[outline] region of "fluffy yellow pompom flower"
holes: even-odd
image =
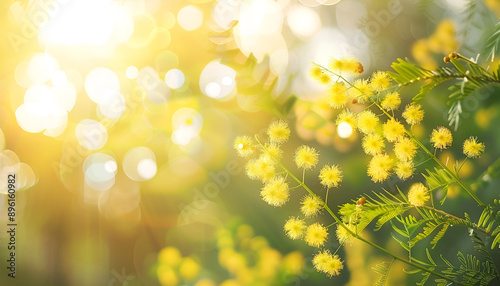
[[[314,256],[312,261],[315,268],[319,271],[326,273],[329,277],[334,276],[338,276],[343,268],[343,264],[338,255],[334,255],[330,254],[329,250],[323,250]]]
[[[306,145],[301,145],[296,151],[294,160],[298,168],[309,169],[313,168],[318,162],[318,152],[313,148]]]
[[[382,182],[386,180],[391,174],[393,166],[393,161],[388,155],[384,154],[382,155],[380,154],[373,157],[369,163],[367,171],[368,174],[374,182]]]
[[[275,177],[265,184],[261,192],[261,196],[264,201],[273,206],[281,206],[287,202],[289,198],[289,189],[288,185],[283,177]]]
[[[326,188],[337,187],[342,180],[343,176],[342,177],[342,172],[339,167],[335,165],[329,166],[330,165],[325,165],[321,170],[319,176],[320,181],[322,185],[328,187]]]
[[[369,155],[376,155],[381,153],[384,151],[385,145],[384,139],[381,136],[376,133],[372,133],[365,136],[362,141],[362,146],[365,153]]]
[[[465,141],[463,145],[463,153],[469,158],[475,158],[479,157],[484,151],[485,147],[484,143],[478,142],[476,137],[471,137],[466,140]]]
[[[238,136],[235,140],[233,146],[237,151],[240,156],[245,157],[245,158],[250,156],[255,150],[252,139],[248,136]]]
[[[290,135],[290,129],[287,122],[282,120],[278,120],[270,124],[270,125],[267,130],[267,135],[268,135],[271,142],[274,142],[280,144],[287,141]]]
[[[273,162],[270,162],[268,158],[262,156],[258,159],[251,160],[246,164],[245,168],[247,176],[251,179],[256,180],[261,180],[263,183],[275,177],[275,167]]]
[[[367,110],[360,112],[357,116],[357,126],[360,131],[366,134],[367,134],[375,132],[375,129],[379,123],[379,119],[376,115],[376,114],[371,111]]]
[[[358,103],[364,103],[368,101],[369,97],[371,97],[372,96],[374,91],[372,89],[370,85],[367,80],[361,79],[359,79],[354,82],[353,86],[354,87],[350,89],[351,93],[351,96],[356,99]]]
[[[268,162],[274,163],[280,160],[283,154],[283,149],[282,151],[277,143],[266,143],[265,146],[266,150],[263,150],[261,157],[265,160],[270,161]]]
[[[323,267],[325,268],[324,272],[330,277],[334,276],[338,276],[343,268],[343,264],[338,255],[334,255],[331,259],[328,260],[328,263]]]
[[[385,90],[390,84],[390,78],[388,74],[386,72],[382,71],[377,71],[372,75],[370,83],[372,89],[378,92]]]
[[[423,206],[430,198],[429,192],[427,187],[426,187],[421,183],[416,183],[411,186],[409,191],[408,194],[408,199],[410,203],[411,204],[415,206]]]
[[[418,124],[423,120],[424,114],[424,110],[423,110],[421,105],[419,104],[412,104],[406,106],[405,110],[402,114],[408,124],[413,125]]]
[[[321,272],[325,271],[326,267],[325,267],[328,263],[332,256],[329,250],[327,249],[321,251],[315,255],[312,261],[313,264],[316,269]]]
[[[446,128],[442,126],[441,126],[432,131],[430,141],[433,145],[436,148],[441,149],[445,149],[451,146],[453,139],[451,131]]]
[[[305,222],[302,220],[294,217],[290,217],[286,222],[284,226],[284,229],[286,233],[286,235],[292,239],[298,239],[302,237],[304,233],[305,227],[306,229]]]
[[[386,139],[390,142],[395,142],[397,141],[404,136],[405,132],[405,128],[404,127],[398,120],[394,119],[390,119],[385,123],[383,125],[383,134]]]
[[[394,148],[394,152],[397,158],[402,161],[412,160],[414,157],[418,148],[417,146],[412,139],[402,137],[399,141],[395,143]]]
[[[334,83],[333,83],[329,91],[328,103],[331,107],[336,108],[341,108],[345,106],[347,102],[348,97],[347,90],[344,83],[342,82],[336,82]]]
[[[345,109],[337,116],[336,123],[337,126],[344,122],[348,123],[353,129],[355,129],[357,125],[356,117],[354,113],[349,109]]]
[[[399,93],[395,92],[391,93],[390,93],[385,96],[381,103],[381,107],[386,110],[392,111],[393,110],[397,110],[399,107],[401,103],[401,99]]]
[[[395,171],[396,175],[402,180],[405,180],[413,176],[414,170],[414,165],[412,161],[401,161],[396,164]]]
[[[310,73],[311,77],[317,80],[319,80],[321,76],[323,73],[322,69],[319,66],[315,65],[310,69]]]
[[[328,236],[327,228],[323,227],[322,225],[318,223],[314,223],[307,228],[306,233],[305,240],[308,245],[315,247],[319,247],[323,245],[324,245]]]
[[[358,60],[353,57],[349,56],[350,57],[345,57],[338,59],[332,59],[330,63],[330,68],[335,71],[348,73],[353,74],[361,74],[364,70],[362,65]]]
[[[330,83],[331,79],[331,76],[325,73],[322,73],[319,78],[320,79],[318,79],[321,84],[325,84],[325,85]]]
[[[307,195],[302,199],[301,204],[301,212],[307,217],[311,217],[317,215],[321,210],[323,206],[323,201],[318,198],[311,195]]]
[[[351,243],[353,238],[353,235],[350,233],[343,227],[339,225],[337,225],[336,231],[336,235],[338,240],[340,244],[344,244]],[[355,233],[356,231],[356,226],[354,225],[349,224],[347,225],[348,229]]]

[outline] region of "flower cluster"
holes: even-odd
[[[412,177],[415,171],[414,160],[420,145],[413,133],[413,127],[421,123],[424,118],[424,110],[420,104],[412,103],[405,106],[404,110],[398,115],[402,100],[397,86],[392,87],[392,80],[386,72],[376,71],[367,79],[357,79],[352,83],[345,79],[344,74],[352,74],[352,65],[340,64],[345,59],[335,60],[330,61],[336,64],[328,68],[315,64],[312,70],[320,70],[312,76],[320,81],[320,78],[314,75],[329,74],[328,89],[328,97],[331,108],[346,108],[337,116],[336,125],[347,124],[354,130],[358,130],[363,136],[361,145],[364,152],[372,157],[367,166],[367,173],[374,182],[381,183],[388,179],[393,174],[403,181]],[[446,128],[441,126],[432,131],[430,135],[430,141],[433,147],[440,150],[446,149],[451,146],[453,139],[452,133]],[[470,138],[464,144],[464,154],[470,158],[478,157],[484,150],[484,144],[480,143],[474,138]],[[370,104],[360,112],[354,113],[348,104],[366,104]],[[391,143],[392,147],[388,152],[386,143]],[[374,111],[367,109],[373,106],[379,107]],[[380,121],[383,117],[387,118],[384,123]],[[349,58],[349,62],[355,62],[354,58]]]
[[[280,160],[282,156],[281,144],[287,141],[290,135],[288,124],[284,121],[280,120],[271,123],[267,130],[268,142],[261,142],[260,138],[256,136],[255,141],[248,136],[237,137],[233,145],[241,157],[248,158],[254,154],[256,158],[250,159],[245,167],[247,176],[252,179],[262,181],[264,185],[261,190],[261,198],[270,205],[276,207],[282,206],[289,201],[291,193],[290,181],[286,179],[290,176],[282,176],[275,170],[279,167],[284,168]],[[340,187],[343,177],[341,168],[334,164],[326,164],[319,170],[318,180],[327,190],[324,200],[311,191],[302,198],[299,208],[302,214],[303,218],[291,216],[284,224],[284,230],[287,236],[292,239],[302,239],[309,245],[313,247],[324,247],[329,235],[328,227],[318,222],[306,223],[306,219],[317,216],[325,208],[329,189]],[[298,169],[301,169],[304,173],[315,168],[319,161],[319,152],[314,148],[303,144],[295,150],[294,161]],[[329,276],[338,275],[343,266],[338,256],[323,251],[322,255],[329,258],[315,264],[317,269],[324,272]],[[295,183],[305,187],[304,182],[295,177]],[[343,242],[348,234],[339,237]]]
[[[351,83],[342,76],[348,74],[356,76],[363,72],[363,66],[351,57],[331,61],[328,69],[316,64],[310,74],[321,83],[328,86],[328,97],[329,105],[334,108],[345,108],[338,115],[335,125],[345,124],[362,135],[362,150],[371,157],[365,170],[373,182],[382,183],[394,174],[403,181],[413,177],[416,167],[414,161],[418,152],[438,162],[446,174],[458,182],[458,167],[457,175],[441,163],[434,153],[449,148],[453,142],[453,136],[450,130],[444,127],[438,127],[431,132],[429,140],[435,152],[431,152],[413,133],[414,127],[424,120],[424,111],[421,105],[413,102],[400,111],[402,100],[397,86],[392,86],[391,79],[387,73],[379,71],[372,74],[369,79],[358,79]],[[260,193],[263,201],[274,207],[282,206],[288,202],[293,190],[300,187],[307,191],[300,201],[301,216],[292,216],[284,223],[284,230],[289,239],[303,239],[309,246],[323,248],[329,236],[331,226],[335,226],[335,235],[340,245],[350,244],[353,238],[364,240],[360,234],[363,230],[375,217],[383,215],[384,208],[378,210],[376,201],[369,202],[363,197],[354,204],[344,204],[339,211],[339,215],[334,214],[327,204],[330,189],[339,187],[343,178],[341,167],[334,164],[326,164],[320,170],[316,178],[327,189],[324,196],[312,191],[305,183],[305,174],[315,169],[319,162],[319,153],[315,148],[305,145],[300,146],[296,149],[293,160],[297,168],[302,171],[302,179],[296,176],[281,163],[282,154],[281,145],[289,139],[291,133],[287,122],[281,120],[271,123],[267,130],[268,142],[262,142],[257,135],[254,140],[247,136],[241,136],[235,139],[234,145],[239,155],[246,158],[255,154],[255,158],[249,160],[245,168],[249,178],[260,181],[264,184]],[[431,208],[425,205],[431,200],[433,188],[432,183],[428,181],[430,189],[420,182],[413,183],[405,196],[401,191],[404,201],[397,201],[395,213],[413,208]],[[344,265],[337,254],[321,248],[312,261],[317,270],[331,276],[338,276]],[[463,143],[463,152],[467,158],[477,158],[484,152],[485,146],[474,137],[470,137]],[[333,217],[334,222],[326,226],[319,222],[307,222],[324,210]],[[347,106],[352,104],[358,105],[365,104],[364,108],[356,113]],[[378,197],[385,203],[391,200],[382,195]]]

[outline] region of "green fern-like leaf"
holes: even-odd
[[[422,276],[423,276],[422,280],[420,282],[416,283],[416,285],[421,286],[423,286],[429,278],[431,273],[429,272],[422,272]],[[435,270],[433,269],[435,268],[430,268],[431,271]]]
[[[441,225],[444,224],[443,222],[439,223],[431,222],[433,221],[428,221],[424,227],[422,232],[421,232],[415,237],[410,241],[409,245],[412,247],[418,242],[427,237],[433,232]]]
[[[428,184],[431,191],[436,191],[434,190],[442,189],[444,194],[443,199],[440,201],[442,205],[443,204],[446,197],[448,187],[451,183],[455,182],[455,178],[452,177],[449,173],[442,169],[435,168],[434,172],[427,169],[426,168],[427,174],[422,173]]]
[[[439,68],[435,71],[431,71],[423,68],[411,62],[407,59],[398,59],[398,62],[394,62],[391,66],[395,72],[389,72],[389,75],[398,83],[403,86],[422,81],[425,82],[420,91],[413,99],[415,101],[419,101],[431,90],[436,86],[450,79],[459,77],[460,75],[455,71],[449,68]]]
[[[394,259],[393,259],[389,262],[383,262],[378,264],[374,267],[372,269],[377,273],[381,275],[381,276],[378,281],[373,285],[378,286],[382,286],[386,285],[387,280],[389,273],[390,270],[394,261]]]
[[[401,206],[396,206],[396,207],[380,216],[380,217],[377,221],[375,230],[379,230],[385,223],[398,216],[402,214],[408,210],[410,208],[405,208]]]
[[[483,241],[475,231],[471,231],[469,235],[471,240],[474,244],[474,249],[480,253],[484,258],[486,261],[484,265],[484,270],[485,268],[486,272],[492,275],[498,274],[499,272],[486,246]]]
[[[402,214],[411,208],[410,206],[402,206],[407,203],[405,200],[400,199],[388,192],[384,190],[384,193],[377,193],[373,192],[374,196],[366,195],[367,199],[367,203],[364,205],[362,215],[361,221],[358,227],[364,228],[374,220],[378,218],[376,225],[376,230],[380,229],[383,225],[397,216]]]
[[[468,254],[466,256],[459,251],[457,255],[458,259],[460,263],[460,269],[457,273],[462,276],[462,281],[469,285],[473,285],[479,282],[481,286],[482,285],[488,285],[490,281],[498,277],[498,275],[494,273],[492,275],[491,271],[492,267],[488,261],[482,264],[474,255]]]
[[[493,34],[489,37],[487,41],[485,50],[483,54],[487,55],[486,56],[486,59],[489,60],[494,61],[495,56],[499,53],[500,45],[500,22],[498,22],[495,26],[495,28]]]
[[[499,230],[500,228],[497,228],[493,233],[493,234],[495,237],[492,243],[491,248],[491,249],[495,249],[494,248],[500,241],[500,232]]]
[[[431,242],[432,248],[433,250],[437,244],[437,243],[445,234],[450,224],[449,223],[445,223],[443,226],[432,240]]]

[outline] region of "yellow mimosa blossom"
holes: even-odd
[[[328,236],[327,228],[318,223],[315,223],[307,227],[306,233],[305,240],[308,245],[315,247],[320,247],[324,245]]]
[[[453,139],[451,131],[446,128],[442,126],[441,126],[432,131],[430,141],[433,145],[436,148],[441,149],[445,149],[451,146]]]
[[[343,268],[343,264],[338,255],[334,255],[330,254],[329,250],[323,250],[314,256],[312,261],[314,266],[317,270],[325,273],[329,276],[338,276]]]
[[[311,195],[307,195],[302,199],[301,204],[301,212],[307,217],[311,217],[316,215],[322,210],[323,206],[323,201],[316,197]]]
[[[421,183],[416,183],[411,186],[409,191],[408,194],[408,199],[410,203],[411,204],[415,206],[423,206],[430,198],[429,192],[427,187],[426,187]]]
[[[402,115],[405,119],[408,124],[413,125],[418,124],[423,120],[424,114],[424,110],[423,110],[421,105],[419,104],[410,104],[412,105],[407,105]]]
[[[466,140],[465,141],[463,145],[463,153],[469,158],[476,158],[480,156],[484,151],[485,147],[484,143],[478,142],[476,137],[471,137]]]
[[[316,254],[313,258],[312,262],[314,266],[318,271],[322,272],[327,268],[325,267],[332,256],[329,250],[327,249],[325,249]]]
[[[331,107],[336,108],[341,108],[345,106],[347,102],[348,96],[347,90],[344,83],[342,82],[336,82],[334,83],[333,83],[329,90],[328,103]]]
[[[396,110],[398,109],[401,103],[401,99],[399,93],[395,92],[391,93],[390,93],[385,96],[381,103],[381,107],[384,109],[389,111]]]
[[[352,239],[353,239],[353,235],[350,233],[343,227],[339,225],[337,225],[336,232],[337,240],[338,240],[340,244],[347,244],[351,243]],[[354,225],[349,224],[345,226],[349,227],[347,228],[350,230],[354,233],[356,233],[356,226]]]
[[[374,73],[373,73],[371,78],[370,85],[372,89],[378,92],[385,90],[386,88],[390,86],[391,81],[389,76],[386,72],[382,71],[378,71]]]
[[[262,154],[262,158],[265,160],[267,160],[270,162],[275,162],[279,161],[282,157],[283,153],[283,150],[281,150],[279,145],[276,143],[266,143],[265,146],[266,150],[264,150]]]
[[[388,155],[384,154],[380,154],[374,156],[369,163],[367,172],[368,174],[374,182],[382,182],[386,180],[391,174],[393,166],[393,161]]]
[[[267,135],[268,135],[271,142],[274,142],[279,144],[287,141],[290,135],[290,129],[287,122],[282,120],[279,120],[272,123],[271,123],[267,130]]]
[[[412,161],[401,161],[396,164],[395,171],[396,175],[402,180],[405,180],[413,176],[414,170],[414,165]]]
[[[329,188],[334,187],[338,187],[339,184],[342,180],[342,172],[338,166],[334,165],[328,166],[330,165],[325,165],[321,170],[319,176],[320,181],[322,185],[327,187]]]
[[[395,142],[397,141],[404,136],[405,132],[405,128],[404,127],[398,120],[394,119],[390,119],[383,124],[383,134],[387,141],[391,142]]]
[[[333,71],[348,73],[353,74],[361,74],[364,70],[362,65],[358,60],[353,57],[349,56],[350,57],[345,57],[338,59],[332,59],[329,66]]]
[[[249,157],[255,150],[254,143],[253,145],[253,140],[248,136],[238,136],[235,140],[233,146],[236,149],[238,154],[243,157]]]
[[[304,233],[305,227],[306,229],[305,222],[301,219],[296,218],[294,217],[290,217],[286,222],[284,226],[284,229],[286,233],[286,235],[292,239],[298,239],[302,237]]]
[[[375,129],[379,123],[379,119],[376,114],[371,111],[367,110],[360,112],[357,116],[357,126],[360,131],[366,134],[372,133],[375,132]]]
[[[414,157],[418,148],[417,146],[412,139],[402,137],[399,141],[395,143],[394,148],[394,152],[397,158],[402,161],[412,160]]]
[[[353,129],[355,129],[357,125],[357,122],[355,114],[349,109],[345,109],[337,116],[336,123],[335,123],[337,126],[344,122],[348,123]]]
[[[313,168],[317,163],[318,161],[318,152],[313,148],[306,145],[301,145],[296,151],[294,160],[298,168],[309,169]]]
[[[367,80],[359,79],[354,82],[353,86],[350,90],[351,96],[355,99],[360,103],[364,103],[368,101],[368,99],[372,96],[374,92]]]
[[[323,73],[322,69],[318,66],[316,65],[312,65],[314,66],[310,69],[310,73],[311,77],[317,80],[319,80],[321,76]]]
[[[322,73],[319,78],[320,79],[318,79],[321,84],[329,84],[331,80],[331,76],[325,73]]]
[[[273,206],[281,206],[287,202],[289,198],[289,189],[288,185],[283,177],[275,177],[265,184],[261,192],[261,196],[264,201]]]
[[[376,155],[384,152],[385,144],[384,140],[381,136],[376,133],[372,133],[365,136],[362,141],[362,146],[365,153],[369,155]]]
[[[262,155],[259,159],[255,159],[251,160],[246,164],[245,169],[247,176],[251,179],[255,180],[259,180],[265,182],[275,177],[275,168],[274,163],[269,161],[269,159]]]
[[[324,267],[325,268],[324,272],[330,277],[334,276],[338,276],[343,268],[343,264],[338,255],[334,255],[328,262]]]

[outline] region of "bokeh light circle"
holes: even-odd
[[[155,160],[154,160],[150,158],[147,158],[140,160],[137,166],[137,171],[138,173],[143,179],[148,180],[152,178],[156,175],[157,171],[157,166]]]
[[[319,16],[317,12],[310,8],[300,5],[296,5],[291,7],[288,11],[287,16],[287,23],[290,28],[295,35],[299,37],[310,37],[314,35],[321,27],[321,21]]]
[[[101,153],[95,153],[88,156],[87,157],[84,162],[82,168],[85,178],[85,183],[93,189],[100,191],[106,191],[114,185],[115,181],[115,177],[117,170],[116,166],[117,166],[115,159],[111,156],[107,154]]]
[[[156,159],[154,152],[150,149],[146,147],[142,146],[137,146],[127,151],[127,152],[124,156],[122,163],[125,174],[131,179],[135,181],[144,181],[148,180],[152,178],[156,175],[157,170]]]
[[[182,87],[185,81],[185,77],[184,74],[181,70],[177,69],[170,69],[165,76],[165,81],[168,86],[173,89],[176,89]]]
[[[119,93],[115,93],[110,101],[106,103],[102,104],[99,105],[99,111],[105,116],[109,118],[116,119],[118,118],[125,112],[126,108],[126,103],[124,97]]]
[[[172,117],[172,121],[174,129],[178,130],[183,129],[188,130],[193,133],[198,134],[202,128],[203,122],[203,118],[199,112],[191,108],[180,108],[174,113]]]
[[[84,86],[87,93],[91,100],[96,103],[101,104],[105,104],[111,102],[115,98],[116,94],[120,92],[120,83],[118,78],[114,71],[102,67],[98,67],[89,72],[86,77]]]
[[[200,10],[193,6],[186,6],[179,11],[177,16],[177,20],[180,26],[184,29],[188,31],[191,31],[196,29],[200,27],[203,21],[203,15]]]
[[[137,67],[133,66],[129,66],[126,70],[126,77],[130,79],[136,79],[139,73]]]
[[[46,82],[50,80],[52,75],[59,69],[59,65],[56,59],[48,54],[37,53],[33,57],[29,62],[27,71],[29,76],[31,80],[37,83],[42,83]]]
[[[206,96],[217,99],[221,99],[235,94],[236,90],[236,82],[235,84],[236,71],[230,67],[220,64],[220,60],[216,60],[206,65],[201,74],[199,83],[200,89]]]
[[[67,79],[67,74],[63,71],[58,70],[53,73],[50,80],[53,85],[56,86],[63,86],[67,83],[68,77]]]
[[[338,125],[337,130],[337,134],[342,138],[347,138],[351,136],[353,132],[353,128],[352,127],[349,123],[345,122],[342,122]]]
[[[85,148],[89,150],[96,150],[102,148],[106,143],[108,138],[108,134],[106,128],[101,123],[94,120],[88,119],[84,119],[77,124],[75,131],[76,137],[80,145]]]

